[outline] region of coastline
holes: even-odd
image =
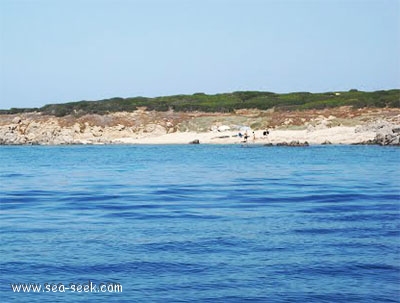
[[[46,116],[39,113],[34,113],[15,115],[0,115],[0,145],[65,145],[88,144],[230,144],[252,144],[297,146],[331,144],[359,144],[400,145],[400,109],[353,109],[346,107],[334,109],[317,111],[280,112],[253,110],[241,111],[233,113],[199,113],[161,112],[147,111],[142,109],[134,112],[122,112],[104,115],[88,115],[80,117],[68,116],[64,117]],[[248,138],[246,143],[243,136],[247,132]],[[269,133],[267,137],[263,134],[267,129]]]

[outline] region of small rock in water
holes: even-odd
[[[306,141],[302,143],[303,142],[296,141],[292,141],[289,143],[286,142],[278,143],[277,146],[283,146],[298,147],[309,146],[309,143]]]
[[[292,146],[296,146],[294,147],[303,146],[309,146],[309,143],[307,141],[303,142],[296,141],[292,141],[287,145]]]

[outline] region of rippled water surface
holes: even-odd
[[[128,146],[0,147],[0,164],[0,298],[5,302],[282,302],[400,302],[400,149],[369,146],[334,146],[299,148],[258,147],[189,145],[185,146]],[[9,283],[84,283],[90,280],[95,283],[117,282],[123,286],[122,293],[85,293],[69,292],[13,293]]]

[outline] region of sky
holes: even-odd
[[[355,89],[366,91],[400,88],[400,0],[0,0],[0,108],[25,107],[40,107],[46,104],[86,100],[96,100],[115,97],[155,96],[202,93],[211,94],[247,90],[256,90],[283,93],[299,91],[317,92],[340,91]]]

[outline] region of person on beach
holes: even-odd
[[[253,130],[253,142],[255,142],[256,138],[255,132]]]
[[[244,142],[247,143],[247,140],[249,136],[248,135],[247,130],[244,135]]]

